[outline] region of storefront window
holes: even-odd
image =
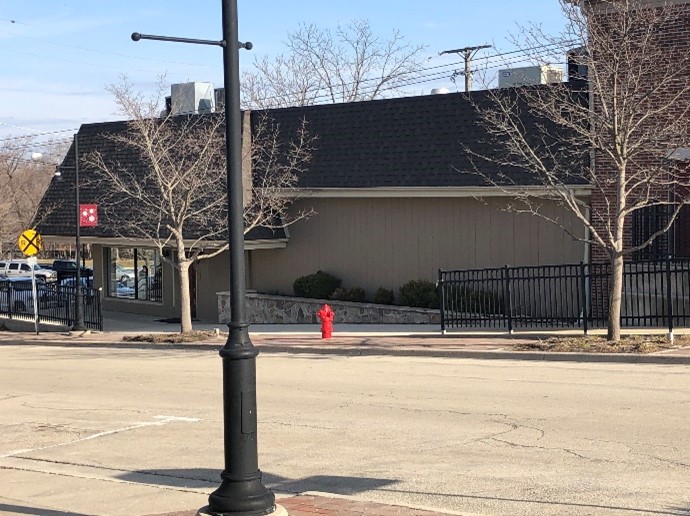
[[[108,269],[108,296],[115,298],[162,302],[162,270],[160,256],[157,249],[114,247],[106,249]]]

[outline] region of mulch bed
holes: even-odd
[[[596,353],[634,353],[645,354],[690,346],[690,338],[685,335],[677,335],[671,343],[665,335],[639,335],[634,336],[625,336],[617,343],[607,341],[605,337],[597,336],[567,337],[553,337],[535,342],[516,345],[516,350],[529,351]]]

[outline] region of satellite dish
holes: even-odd
[[[450,93],[450,90],[448,88],[442,87],[440,88],[435,88],[431,90],[431,94],[433,95],[440,94],[446,94]]]
[[[31,155],[31,160],[35,162],[39,162],[43,161],[43,154],[39,152],[32,152]]]

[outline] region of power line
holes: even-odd
[[[574,40],[563,40],[557,42],[505,52],[498,53],[487,56],[482,56],[476,60],[486,60],[484,69],[494,68],[499,66],[508,65],[523,61],[527,57],[535,58],[553,55],[557,51],[562,49],[564,50],[577,41]],[[422,74],[414,78],[382,88],[381,91],[388,91],[402,87],[423,83],[442,78],[441,72],[435,72],[431,74],[424,74],[424,72],[428,72],[445,68],[454,67],[464,62],[456,62],[433,66],[421,69]],[[296,94],[299,92],[288,92],[285,94],[279,94],[262,98],[255,101],[261,103],[282,98],[286,95]],[[508,60],[503,60],[498,66],[488,66],[490,60],[495,60],[507,56],[512,56],[515,54],[519,54],[525,57],[513,57]],[[330,98],[328,91],[315,96],[312,100],[317,104],[322,100]],[[359,84],[364,84],[380,80],[377,76],[376,78],[363,79]],[[318,93],[321,88],[315,87],[306,92]],[[368,89],[364,89],[363,92],[373,92],[378,85]],[[342,85],[346,87],[355,85],[355,82],[349,82]],[[529,52],[540,50],[541,48],[541,52],[529,54]]]
[[[122,71],[122,66],[109,65],[100,63],[87,62],[51,56],[50,57],[28,52],[14,50],[13,53],[18,55],[22,55],[39,58],[40,59],[47,59],[53,61],[57,61],[91,67],[95,67]],[[129,68],[128,71],[133,71],[145,73],[158,73],[160,72],[148,69],[141,69]],[[173,75],[182,75],[186,73],[180,72],[174,72]]]
[[[24,136],[10,137],[0,139],[0,141],[6,141],[23,139],[50,135],[63,133],[70,132],[77,132],[79,128],[73,128],[61,130],[57,130],[45,132],[36,132],[31,129],[13,125],[0,121],[0,125],[2,125],[31,132],[32,133]]]
[[[72,138],[64,138],[66,139],[52,140],[45,142],[36,142],[24,143],[20,145],[8,145],[0,139],[0,151],[8,152],[19,151],[25,151],[34,150],[57,147],[67,144],[72,141]]]
[[[509,65],[524,61],[526,57],[536,58],[553,56],[557,52],[568,48],[577,42],[577,40],[562,40],[556,42],[527,48],[493,54],[479,57],[474,61],[484,61],[483,69],[487,70]],[[445,77],[449,77],[446,69],[463,64],[462,60],[453,62],[427,67],[421,69],[422,74],[416,77],[407,79],[387,87],[380,88],[380,91],[389,91],[439,80]],[[38,137],[69,132],[77,132],[78,128],[44,132],[20,137],[9,137],[0,140],[2,142],[17,140],[34,136]],[[315,105],[321,104],[320,100],[325,100],[331,97],[328,91],[315,96],[313,100]],[[260,103],[280,98],[285,95],[275,95],[258,99]],[[380,78],[369,78],[361,81],[362,84],[378,81]],[[372,93],[378,84],[362,91]],[[501,60],[499,64],[492,64],[497,60],[508,56],[514,56],[508,59]],[[70,140],[62,139],[50,143],[58,144]],[[345,83],[345,86],[353,86],[355,82]],[[314,88],[310,91],[318,92],[320,88]],[[1,125],[12,126],[1,121]],[[297,92],[287,92],[288,95]]]
[[[117,53],[113,52],[108,52],[100,50],[62,43],[13,33],[5,31],[0,31],[0,33],[11,36],[62,47],[67,48],[76,49],[81,51],[113,56],[122,57],[129,59],[133,59],[145,61],[149,61],[158,63],[173,64],[187,66],[209,68],[216,68],[209,65],[194,63],[187,63],[157,59],[148,58],[144,57]]]

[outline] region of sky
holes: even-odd
[[[165,74],[167,83],[206,81],[222,88],[222,52],[219,47],[150,41],[132,42],[131,32],[214,40],[221,40],[221,0],[0,0],[0,143],[11,137],[35,135],[37,143],[50,138],[68,140],[81,124],[121,119],[106,85],[119,83],[122,74],[126,75],[137,91],[149,91],[159,76]],[[254,58],[271,57],[283,52],[287,33],[306,23],[325,29],[333,29],[354,19],[367,19],[378,36],[388,38],[396,28],[412,43],[424,45],[428,81],[411,87],[408,95],[429,93],[433,87],[446,87],[453,91],[462,90],[462,80],[455,86],[449,77],[461,62],[456,54],[438,56],[441,51],[489,43],[494,47],[476,55],[475,62],[494,54],[514,49],[508,38],[518,32],[518,25],[538,23],[549,33],[559,33],[564,23],[558,0],[494,0],[490,1],[450,0],[417,1],[399,0],[300,0],[289,2],[282,0],[238,0],[239,40],[253,42],[254,49],[240,52],[241,69],[250,69]]]

